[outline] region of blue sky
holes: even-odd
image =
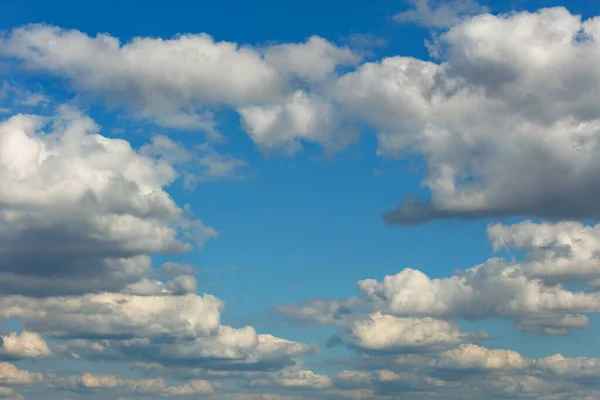
[[[230,1],[219,3],[184,1],[25,1],[3,3],[0,13],[1,134],[7,138],[0,156],[1,177],[11,184],[0,199],[6,231],[0,231],[0,291],[8,308],[42,310],[46,317],[2,316],[3,359],[22,369],[43,374],[22,385],[6,385],[7,398],[81,398],[179,395],[188,378],[203,379],[203,387],[190,394],[221,398],[243,393],[248,398],[330,399],[347,398],[436,398],[430,382],[403,387],[401,374],[429,374],[437,380],[451,364],[461,379],[441,379],[455,398],[588,398],[598,395],[597,387],[582,380],[600,375],[600,346],[596,340],[600,300],[594,280],[600,278],[600,235],[594,222],[600,215],[594,199],[598,186],[595,141],[600,132],[595,104],[600,74],[593,68],[600,53],[593,23],[579,25],[595,14],[591,3],[582,1],[431,2],[429,16],[418,10],[429,1]],[[249,365],[246,377],[215,375],[240,368],[201,353],[221,350],[222,325],[240,329],[248,324],[258,332],[321,348],[319,352],[286,348],[265,356],[260,348],[226,348]],[[454,283],[418,287],[418,282],[382,288],[378,295],[361,292],[356,282],[419,270],[431,280],[461,277],[457,272],[484,264],[460,291]],[[208,45],[195,35],[187,50],[217,54],[217,69],[176,53],[160,53],[170,39],[179,46],[183,35],[211,34]],[[210,294],[226,303],[218,327],[202,328],[214,315],[197,304],[178,305],[183,297]],[[479,364],[474,348],[519,352],[524,366]],[[130,143],[131,153],[108,146],[106,160],[84,145],[94,138],[85,116],[94,120],[109,143]],[[16,140],[26,133],[63,161],[30,167],[27,144]],[[309,318],[302,314],[315,298],[348,315],[322,324],[319,309]],[[119,300],[103,300],[102,295],[128,302],[174,301],[162,311],[120,311]],[[152,272],[125,278],[132,271],[109,265],[151,256]],[[7,337],[33,331],[40,354],[21,352]],[[139,389],[127,379],[141,379],[144,370],[148,378],[164,378],[173,389]],[[14,116],[20,113],[40,115],[55,123],[34,129]],[[76,375],[78,371],[109,375],[117,383],[93,385]],[[421,333],[416,325],[400,334],[393,332],[432,317],[441,331]],[[333,151],[331,139],[343,138],[347,124],[361,134]],[[68,295],[79,311],[51,309],[48,303]],[[390,325],[368,325],[372,331],[356,330],[375,313],[390,318]],[[370,375],[369,383],[347,382],[337,374],[343,370]],[[303,93],[311,103],[302,111],[289,105],[293,93]],[[592,37],[585,44],[556,37],[581,31]],[[425,354],[432,359],[408,365],[391,359]],[[500,223],[504,230],[489,233],[508,248],[493,249],[487,228]],[[197,288],[172,289],[180,277],[197,280]],[[504,378],[519,388],[507,394],[493,389]],[[162,265],[173,261],[194,270],[173,274]],[[150,281],[164,292],[143,292],[135,283]],[[207,111],[222,140],[215,140],[205,125]],[[270,111],[283,109],[272,126],[263,127]],[[94,341],[100,340],[112,350],[93,355]],[[340,335],[343,345],[329,349],[324,344],[334,335]],[[241,45],[230,53],[214,44],[223,41]],[[544,380],[533,390],[518,375]],[[302,390],[285,384],[288,375],[306,385]],[[186,307],[198,326],[175,314]],[[564,365],[544,358],[558,353],[568,358]],[[146,347],[125,349],[135,338],[147,341]],[[120,45],[102,43],[98,33],[120,40]],[[85,310],[87,300],[113,311]],[[435,58],[425,42],[437,44],[442,56]],[[198,221],[215,231],[191,231]],[[79,133],[71,147],[66,126]],[[299,60],[291,52],[310,42]],[[417,18],[399,17],[400,13],[416,9]],[[497,270],[492,257],[502,257],[505,266]],[[420,195],[418,208],[410,208],[412,195]],[[475,339],[474,331],[487,332],[488,340]],[[179,252],[182,242],[194,243],[194,248]],[[583,356],[594,366],[577,368]],[[411,342],[420,333],[425,349]],[[485,356],[505,360],[515,355],[497,354]],[[136,51],[135,40],[152,44]],[[161,356],[180,351],[181,360]],[[275,51],[289,45],[285,53],[277,59]],[[384,344],[368,345],[384,334]],[[459,335],[445,324],[459,324]],[[179,333],[194,328],[193,338]],[[168,152],[155,139],[173,146]],[[396,375],[385,381],[382,370]],[[577,318],[572,326],[560,318]],[[420,62],[403,68],[409,58]],[[396,69],[384,69],[388,59]],[[426,65],[437,71],[432,79]]]

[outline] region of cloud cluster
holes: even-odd
[[[235,167],[211,148],[190,150],[164,136],[157,136],[136,150],[127,140],[103,136],[95,122],[71,106],[62,105],[50,117],[19,114],[0,122],[0,176],[5,188],[0,196],[0,293],[0,320],[20,324],[20,331],[0,335],[0,359],[13,361],[36,360],[52,357],[80,361],[151,362],[170,367],[201,366],[204,371],[276,371],[296,363],[295,357],[317,352],[319,347],[256,332],[252,326],[234,327],[220,324],[225,303],[211,294],[197,294],[197,270],[168,261],[159,269],[152,268],[151,253],[184,253],[218,234],[192,217],[187,207],[179,206],[165,190],[183,172],[180,166],[195,160],[206,168],[199,179],[221,179],[234,173]],[[200,378],[179,385],[170,385],[157,376],[142,380],[113,375],[88,373],[78,376],[30,373],[5,362],[0,373],[1,395],[7,398],[21,398],[11,386],[46,387],[80,393],[107,392],[126,395],[180,396],[211,395],[220,385]],[[44,338],[53,340],[49,346]]]
[[[436,219],[523,216],[547,218],[597,218],[600,212],[594,200],[600,168],[595,145],[599,135],[600,115],[594,105],[598,100],[599,20],[585,20],[561,7],[500,15],[487,14],[459,17],[464,11],[481,12],[482,7],[471,8],[469,2],[455,2],[439,8],[421,0],[416,4],[418,18],[433,26],[452,25],[429,47],[439,62],[397,56],[358,65],[360,58],[350,50],[314,36],[305,42],[253,47],[218,41],[207,35],[183,35],[170,39],[138,38],[123,44],[109,35],[88,36],[82,32],[41,25],[29,25],[11,30],[0,43],[0,53],[32,68],[67,78],[78,91],[100,95],[112,103],[122,105],[137,114],[171,126],[202,126],[214,132],[210,111],[224,105],[240,112],[243,127],[263,150],[282,149],[290,153],[301,149],[301,140],[319,143],[330,149],[341,149],[356,137],[352,126],[358,122],[370,124],[376,132],[381,156],[415,154],[421,156],[428,172],[423,183],[431,195],[426,198],[407,196],[395,210],[384,215],[389,224],[419,224]],[[414,19],[416,14],[410,12],[397,18]],[[352,71],[343,73],[337,66],[350,66]]]
[[[341,300],[313,299],[299,305],[280,305],[277,312],[299,323],[332,326],[339,331],[327,345],[343,344],[356,354],[341,373],[329,375],[309,368],[300,358],[318,353],[320,347],[259,332],[253,327],[222,324],[223,301],[209,294],[199,294],[195,269],[173,263],[154,269],[151,256],[186,252],[217,236],[217,231],[192,216],[188,206],[176,204],[167,189],[179,177],[189,186],[208,180],[244,178],[247,161],[217,151],[218,131],[214,113],[226,108],[238,112],[242,128],[262,151],[300,152],[303,142],[317,143],[330,151],[341,150],[358,137],[354,126],[367,123],[375,133],[380,157],[417,156],[424,163],[427,197],[409,196],[383,218],[388,224],[419,224],[438,219],[522,216],[564,220],[598,219],[600,113],[596,105],[600,99],[600,18],[583,19],[560,7],[494,16],[472,1],[456,1],[445,4],[412,0],[415,9],[396,15],[396,21],[414,21],[442,31],[429,46],[431,60],[399,56],[363,63],[355,52],[314,35],[304,42],[249,46],[217,41],[207,34],[186,34],[167,39],[139,37],[124,43],[107,34],[95,35],[44,25],[29,25],[7,31],[0,40],[0,55],[30,69],[66,79],[74,90],[162,126],[206,131],[208,143],[187,147],[166,136],[156,135],[137,148],[126,140],[103,135],[98,124],[71,106],[61,106],[51,115],[13,115],[0,122],[0,320],[21,325],[17,332],[0,334],[0,398],[22,399],[14,387],[104,396],[205,396],[210,399],[353,399],[436,398],[463,399],[496,398],[567,399],[598,398],[599,359],[588,357],[529,358],[511,350],[482,347],[488,333],[461,331],[460,320],[509,319],[521,331],[545,335],[568,335],[591,324],[587,314],[600,312],[600,227],[578,222],[522,222],[509,225],[491,224],[487,231],[493,250],[517,254],[497,256],[447,277],[432,277],[411,267],[382,278],[358,281],[359,294]],[[40,362],[52,356],[68,363],[123,363],[148,376],[140,378],[90,372],[74,375],[27,371],[11,363]],[[39,106],[50,101],[42,92],[17,93],[21,106]],[[15,94],[4,85],[0,97]]]
[[[595,287],[598,252],[596,226],[572,222],[557,223],[524,221],[510,225],[494,224],[488,226],[488,235],[494,251],[519,250],[518,257],[512,252],[509,259],[496,257],[446,278],[432,278],[418,270],[406,269],[380,280],[368,279],[357,282],[360,295],[338,300],[313,299],[297,305],[290,304],[279,306],[276,311],[291,320],[304,324],[330,325],[340,327],[342,332],[330,340],[331,345],[342,344],[357,352],[358,358],[350,363],[354,368],[332,378],[336,390],[370,390],[373,398],[387,398],[401,392],[407,398],[420,398],[442,392],[445,398],[467,399],[488,398],[594,398],[597,394],[598,360],[585,357],[568,358],[560,354],[538,359],[527,358],[515,351],[483,347],[480,343],[492,337],[483,332],[462,332],[458,321],[466,319],[500,318],[512,320],[518,330],[545,335],[567,335],[578,329],[585,329],[591,324],[586,314],[600,312],[600,298],[595,290],[567,289],[566,285],[575,283]]]
[[[245,124],[257,144],[267,150],[281,146],[289,148],[297,147],[296,139],[301,138],[321,142],[320,134],[330,137],[329,131],[336,128],[331,106],[312,98],[306,98],[298,91],[304,84],[317,84],[333,76],[338,66],[355,65],[361,58],[346,47],[339,47],[316,35],[302,43],[277,44],[261,47],[242,46],[236,43],[216,41],[208,34],[192,34],[180,35],[168,40],[138,37],[123,45],[117,38],[104,34],[91,37],[79,31],[44,25],[28,25],[11,31],[0,43],[0,54],[24,61],[28,67],[67,78],[74,88],[84,93],[101,96],[110,104],[127,107],[136,117],[152,120],[162,126],[181,128],[200,129],[212,134],[217,133],[211,110],[223,106],[240,110]],[[286,120],[295,124],[287,133]],[[276,105],[283,102],[287,105],[283,109]]]
[[[143,278],[150,271],[150,260],[146,253],[177,253],[186,251],[216,235],[215,230],[187,216],[183,208],[176,205],[164,188],[176,178],[176,172],[168,162],[141,155],[125,140],[108,138],[99,134],[100,127],[92,120],[69,106],[61,106],[52,118],[30,115],[16,115],[0,123],[0,178],[5,188],[0,196],[0,255],[0,292],[42,296],[60,294],[73,294],[97,291],[116,291]]]

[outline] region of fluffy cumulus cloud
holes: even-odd
[[[484,8],[463,0],[441,4],[418,0],[414,10],[398,15],[397,19],[419,20],[431,26],[449,26],[429,48],[440,61],[422,60],[400,55],[357,65],[361,59],[349,50],[315,36],[302,43],[287,43],[256,47],[216,41],[208,35],[181,35],[172,39],[138,38],[124,44],[109,35],[88,36],[82,32],[41,25],[30,25],[9,31],[0,44],[0,53],[29,67],[67,78],[78,91],[101,95],[108,100],[169,126],[202,126],[214,132],[211,111],[220,105],[240,111],[243,126],[263,150],[283,149],[291,153],[299,149],[301,140],[319,143],[331,149],[342,148],[355,138],[354,122],[371,124],[376,132],[381,156],[415,153],[422,157],[427,172],[423,184],[429,191],[429,197],[407,196],[396,209],[384,215],[390,224],[418,224],[440,218],[477,218],[489,216],[526,216],[560,218],[597,218],[600,212],[593,198],[598,189],[596,146],[600,116],[594,105],[598,100],[599,21],[593,18],[585,20],[560,7],[500,15],[482,13]],[[337,66],[349,66],[352,70],[343,74]]]
[[[126,140],[108,138],[99,134],[100,129],[94,121],[68,106],[61,106],[52,118],[30,115],[16,115],[0,123],[0,177],[5,188],[0,196],[0,254],[0,291],[41,296],[55,294],[74,294],[78,292],[118,290],[141,279],[150,271],[150,260],[146,254],[152,252],[180,253],[216,235],[215,230],[187,217],[186,212],[174,202],[164,188],[176,178],[176,172],[168,162],[140,155]]]
[[[52,356],[52,352],[42,337],[38,334],[33,332],[24,331],[19,334],[15,333],[11,333],[6,335],[0,335],[0,341],[1,345],[0,350],[0,358],[15,359],[38,359]]]
[[[0,385],[7,386],[20,386],[27,385],[43,381],[43,376],[39,373],[31,373],[27,371],[19,369],[14,365],[10,363],[6,362],[0,362]]]
[[[597,291],[567,287],[571,282],[596,286],[597,272],[596,227],[575,223],[535,223],[526,221],[507,226],[497,224],[488,226],[488,235],[496,251],[507,247],[525,251],[521,257],[508,260],[496,257],[448,277],[432,278],[420,270],[408,268],[379,280],[367,279],[357,282],[361,295],[337,300],[313,299],[304,303],[282,305],[277,308],[278,313],[292,320],[305,324],[338,325],[352,333],[346,343],[368,349],[421,346],[431,349],[444,344],[460,344],[462,340],[471,341],[484,338],[484,334],[464,333],[447,321],[454,319],[467,319],[502,318],[514,321],[518,330],[546,335],[568,335],[575,330],[588,328],[590,322],[587,314],[600,312],[600,297]],[[365,316],[370,309],[376,313]]]
[[[507,350],[491,350],[478,346],[477,345],[461,345],[459,348],[442,353],[440,357],[432,362],[437,368],[446,369],[470,369],[493,370],[507,370],[522,369],[528,366],[532,362],[521,356],[518,352]]]
[[[279,103],[259,106],[254,105],[245,107],[239,109],[243,126],[256,143],[265,151],[272,151],[276,149],[282,149],[288,153],[295,153],[302,148],[301,140],[324,144],[329,150],[336,150],[344,147],[356,138],[356,131],[352,126],[342,126],[342,118],[337,109],[330,103],[314,95],[310,95],[303,91],[297,91]]]
[[[437,2],[422,0],[408,2],[415,8],[395,16],[397,22],[413,21],[435,29],[429,61],[399,55],[365,63],[355,52],[314,35],[303,42],[250,46],[218,41],[206,34],[182,34],[169,39],[138,37],[124,43],[107,34],[96,35],[44,25],[27,25],[2,34],[0,53],[11,65],[63,78],[81,101],[101,101],[128,111],[128,115],[166,127],[204,130],[201,142],[190,145],[154,132],[137,144],[105,134],[95,122],[72,106],[52,106],[48,93],[3,85],[0,94],[13,107],[30,107],[41,115],[3,113],[0,122],[0,316],[0,398],[15,400],[44,393],[51,398],[187,398],[268,400],[337,399],[372,400],[443,398],[453,399],[514,398],[557,400],[598,398],[599,358],[566,356],[559,354],[538,358],[490,345],[491,334],[460,329],[464,320],[505,319],[527,334],[567,335],[591,325],[589,315],[600,312],[600,227],[572,220],[598,219],[600,113],[596,105],[600,99],[600,18],[585,20],[560,7],[494,16],[472,1]],[[335,300],[315,299],[276,307],[278,313],[302,325],[318,324],[331,338],[326,346],[344,345],[344,358],[311,363],[321,346],[275,336],[256,327],[224,323],[224,301],[205,292],[196,268],[169,261],[156,269],[154,255],[165,257],[199,248],[218,235],[169,194],[169,186],[180,178],[189,189],[207,181],[248,178],[248,162],[222,151],[225,135],[218,130],[217,111],[237,111],[241,126],[262,152],[297,153],[307,141],[331,151],[341,150],[357,138],[356,126],[368,125],[376,136],[380,157],[416,156],[424,165],[426,197],[410,195],[383,217],[388,224],[419,224],[438,219],[522,216],[556,221],[488,225],[487,234],[496,256],[445,277],[407,268],[378,279],[359,280],[356,295]]]
[[[423,318],[400,318],[389,315],[384,315],[378,312],[373,314],[366,320],[359,320],[353,323],[350,329],[350,343],[363,350],[384,351],[396,351],[417,350],[432,351],[446,347],[453,347],[461,343],[476,340],[480,335],[473,333],[462,333],[457,325],[444,320],[437,320],[429,317]]]
[[[199,179],[221,179],[233,173],[233,168],[211,148],[189,149],[167,137],[159,136],[137,149],[125,140],[103,136],[95,122],[70,106],[60,106],[51,117],[19,114],[0,122],[0,177],[6,189],[0,196],[0,251],[2,255],[0,263],[0,320],[21,325],[21,332],[0,334],[0,359],[9,361],[38,360],[53,357],[81,362],[101,360],[137,363],[152,362],[170,368],[202,367],[205,375],[213,371],[276,371],[296,363],[297,356],[317,353],[320,347],[257,332],[252,326],[234,327],[220,324],[224,303],[213,295],[197,293],[197,269],[168,261],[159,269],[152,269],[152,253],[181,253],[200,246],[217,232],[190,216],[188,208],[177,205],[165,189],[185,172],[188,163],[195,162],[206,168]],[[30,373],[6,362],[0,368],[0,390],[5,398],[21,398],[11,386],[26,386],[33,390],[43,390],[42,386],[79,393],[107,392],[115,395],[182,396],[212,395],[220,385],[197,377],[182,384],[167,384],[160,376],[141,380],[124,376],[89,373],[79,376],[62,376],[49,371],[45,374]],[[49,346],[44,338],[53,340]]]
[[[206,335],[218,328],[223,304],[219,299],[209,295],[201,296],[196,294],[156,296],[127,295],[116,293],[104,293],[77,297],[54,297],[41,299],[18,296],[6,296],[0,300],[3,304],[4,318],[24,320],[27,328],[44,333],[49,336],[63,338],[100,337],[151,337],[165,335],[180,337],[195,337],[199,335]]]
[[[329,130],[334,128],[330,111],[317,108],[328,106],[315,100],[303,101],[292,94],[303,85],[321,82],[334,74],[338,66],[351,65],[360,61],[360,57],[345,47],[338,47],[322,38],[313,35],[304,43],[279,44],[256,48],[229,42],[217,42],[208,34],[185,34],[167,40],[140,37],[121,44],[117,38],[105,34],[92,37],[78,31],[43,25],[29,25],[11,31],[0,44],[0,53],[24,61],[27,66],[61,77],[66,77],[76,89],[85,93],[102,95],[109,103],[129,108],[137,117],[151,119],[161,125],[170,127],[202,129],[210,133],[216,133],[211,109],[221,106],[243,109],[252,136],[260,146],[268,148],[301,138],[319,139],[318,134],[329,135]],[[277,109],[275,104],[287,98],[288,105],[284,111]],[[264,126],[264,118],[278,120],[277,125]],[[283,122],[292,120],[296,124],[289,133]],[[289,141],[272,139],[276,134],[289,137]],[[264,110],[259,107],[268,104]]]
[[[433,50],[444,60],[438,63],[397,56],[364,66],[340,80],[340,99],[379,128],[380,152],[390,154],[405,151],[415,152],[424,156],[428,172],[424,182],[430,193],[428,198],[406,197],[397,209],[385,215],[385,220],[392,224],[415,224],[439,218],[477,218],[487,216],[527,216],[555,218],[598,218],[599,210],[594,200],[598,187],[597,141],[600,127],[600,115],[594,105],[598,100],[599,21],[595,19],[584,20],[563,8],[558,7],[536,11],[500,15],[482,14],[466,20],[442,34]]]
[[[526,251],[522,265],[525,273],[533,278],[537,278],[552,282],[587,284],[596,286],[600,277],[600,228],[596,225],[590,226],[579,222],[537,223],[528,221],[511,225],[494,224],[488,228],[488,235],[495,250],[506,249],[516,249]]]
[[[573,222],[537,223],[526,221],[511,225],[493,224],[488,226],[488,235],[494,250],[516,249],[522,252],[510,255],[510,259],[492,258],[481,264],[445,278],[432,278],[418,270],[406,269],[380,280],[368,279],[357,282],[361,295],[337,300],[312,299],[299,305],[284,305],[277,308],[280,314],[296,322],[335,326],[342,330],[331,344],[343,344],[356,352],[358,359],[348,363],[356,368],[331,377],[334,388],[341,391],[370,390],[370,398],[392,398],[399,393],[408,399],[443,393],[445,398],[467,399],[492,398],[524,398],[549,399],[593,398],[597,395],[598,359],[586,357],[566,357],[560,354],[538,359],[530,358],[510,349],[488,348],[479,343],[492,337],[483,332],[462,332],[458,322],[463,319],[501,318],[514,321],[517,330],[544,335],[566,335],[589,326],[590,320],[586,314],[600,312],[600,299],[596,291],[564,287],[568,283],[593,284],[595,277],[596,227]]]

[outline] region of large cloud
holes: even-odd
[[[517,321],[517,329],[548,335],[565,335],[577,329],[585,328],[590,324],[586,314],[600,312],[600,294],[594,291],[569,289],[562,283],[594,283],[598,273],[596,228],[577,223],[537,224],[528,221],[508,226],[494,224],[487,228],[493,247],[497,250],[508,246],[527,250],[521,260],[513,259],[491,258],[481,264],[456,273],[451,277],[431,278],[422,271],[408,268],[379,280],[369,279],[358,281],[358,287],[363,295],[337,300],[313,299],[298,305],[283,305],[276,308],[280,314],[298,322],[347,327],[354,325],[363,330],[373,326],[373,332],[387,332],[386,340],[393,342],[394,332],[403,336],[401,327],[445,328],[440,331],[448,334],[453,331],[442,321],[416,319],[412,317],[445,319],[460,318],[468,319],[505,318]],[[365,320],[362,314],[369,309],[380,313]],[[382,329],[386,326],[393,330]]]
[[[207,369],[229,369],[246,370],[277,369],[294,363],[293,357],[305,354],[313,354],[319,350],[318,346],[282,339],[269,334],[258,334],[251,325],[239,329],[219,324],[224,303],[210,295],[201,296],[190,292],[179,295],[166,291],[159,295],[152,293],[148,295],[113,293],[90,294],[79,297],[61,297],[35,298],[19,296],[5,296],[0,301],[2,319],[23,321],[25,329],[36,331],[57,339],[73,339],[64,345],[56,346],[58,353],[74,359],[157,362],[165,365],[202,366]],[[20,351],[17,345],[27,339],[39,339],[31,333],[20,338],[8,335],[4,341],[7,355],[18,356]]]
[[[301,82],[313,83],[324,80],[334,72],[337,66],[357,63],[361,59],[347,48],[340,48],[317,36],[310,37],[305,43],[280,44],[258,48],[227,42],[218,42],[206,34],[180,35],[171,39],[137,38],[122,45],[117,38],[106,35],[89,36],[79,31],[41,25],[28,25],[11,31],[0,44],[0,53],[23,60],[27,66],[69,79],[76,89],[89,93],[103,95],[110,103],[127,107],[140,117],[152,119],[160,125],[182,128],[200,128],[215,133],[210,109],[225,105],[234,108],[281,100],[299,87]],[[260,145],[262,137],[253,136]]]
[[[385,215],[385,220],[392,224],[416,224],[439,218],[473,218],[510,215],[561,218],[598,218],[600,211],[594,199],[600,189],[597,182],[600,171],[596,142],[600,131],[600,114],[594,104],[598,103],[600,47],[598,43],[599,22],[596,18],[585,21],[562,8],[551,8],[532,13],[524,12],[497,16],[485,14],[468,19],[443,33],[434,49],[444,60],[440,63],[399,56],[364,64],[356,71],[341,77],[333,91],[335,100],[344,104],[347,112],[360,117],[378,129],[379,153],[393,155],[407,151],[422,155],[427,168],[427,175],[423,183],[430,191],[429,199],[408,196],[396,210]]]
[[[201,296],[194,294],[188,294],[180,296],[144,296],[115,293],[105,293],[76,297],[52,297],[43,299],[29,298],[18,296],[6,296],[1,299],[3,319],[24,319],[26,328],[59,338],[81,338],[98,337],[107,338],[172,336],[190,338],[209,334],[218,328],[223,304],[219,299],[209,295]]]
[[[598,102],[600,75],[598,38],[600,23],[595,19],[584,20],[560,7],[503,15],[483,14],[455,21],[430,49],[442,59],[441,63],[399,56],[362,64],[355,71],[339,76],[335,74],[336,66],[356,63],[359,59],[349,51],[314,36],[304,43],[269,46],[259,50],[216,41],[205,35],[185,35],[168,40],[139,38],[122,45],[110,35],[90,37],[78,31],[35,25],[14,29],[3,40],[0,49],[4,55],[25,61],[27,65],[70,79],[79,90],[102,94],[162,123],[189,125],[209,117],[202,111],[222,104],[240,111],[244,126],[258,145],[267,150],[284,147],[289,153],[300,148],[298,140],[307,140],[339,149],[355,137],[349,126],[358,121],[370,123],[376,131],[381,155],[420,154],[428,170],[423,185],[430,190],[429,198],[407,196],[397,209],[384,216],[390,224],[417,224],[440,218],[479,218],[489,216],[526,216],[557,218],[598,218],[600,210],[593,200],[600,191],[597,183],[600,169],[595,143],[600,131],[600,114],[594,105]],[[428,2],[416,2],[428,11]],[[459,11],[465,2],[456,2]]]
[[[4,292],[33,294],[41,296],[59,293],[71,294],[103,290],[117,290],[144,277],[150,269],[150,260],[145,253],[163,252],[174,253],[190,250],[193,242],[200,244],[217,233],[197,220],[190,220],[163,189],[176,178],[176,172],[169,163],[139,154],[124,140],[107,138],[99,134],[99,128],[92,120],[69,107],[63,105],[52,119],[29,115],[16,115],[0,123],[0,178],[5,188],[0,195],[0,255],[0,290]]]

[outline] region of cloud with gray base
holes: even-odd
[[[596,152],[600,121],[597,109],[600,53],[598,19],[584,19],[559,6],[535,11],[495,15],[486,13],[465,17],[440,33],[431,50],[440,56],[438,62],[399,55],[361,64],[350,50],[313,37],[302,43],[272,45],[259,49],[216,41],[208,35],[185,35],[164,41],[142,37],[124,44],[106,34],[92,37],[77,31],[39,25],[21,27],[8,32],[0,45],[1,54],[41,71],[68,78],[76,91],[96,94],[156,121],[185,115],[195,119],[222,105],[240,113],[243,127],[262,151],[291,154],[302,150],[302,141],[320,144],[330,151],[340,150],[357,139],[356,124],[370,124],[377,138],[380,157],[421,156],[426,172],[422,184],[429,194],[424,197],[409,195],[383,217],[388,224],[417,225],[438,219],[469,219],[522,216],[557,219],[594,219],[600,217],[597,198],[600,169]],[[313,61],[309,70],[299,70],[294,60],[309,57]],[[217,68],[217,58],[230,67]],[[338,66],[347,66],[351,71],[342,73]]]

